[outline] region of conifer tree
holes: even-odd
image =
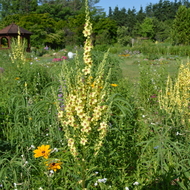
[[[175,43],[180,44],[189,45],[190,43],[190,29],[189,31],[190,25],[190,21],[189,23],[190,17],[190,8],[188,8],[184,6],[180,6],[177,12],[176,17],[173,23],[173,39]]]

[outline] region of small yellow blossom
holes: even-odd
[[[83,145],[85,145],[87,143],[87,139],[85,138],[81,138],[80,144],[81,143]]]
[[[21,78],[17,77],[16,76],[15,80],[19,80]]]
[[[63,111],[59,111],[58,114],[58,118],[62,118],[63,116]]]
[[[111,84],[111,86],[115,87],[119,86],[116,84]]]
[[[93,89],[95,87],[95,83],[94,82],[91,86]]]
[[[84,67],[86,68],[82,69],[82,73],[83,71],[85,75],[90,74],[90,68],[88,67]]]

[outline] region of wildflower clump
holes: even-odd
[[[180,114],[183,122],[184,118],[189,118],[190,114],[189,104],[190,102],[189,98],[190,96],[190,63],[185,63],[187,64],[181,64],[179,70],[177,78],[175,82],[173,83],[171,78],[168,76],[165,92],[160,92],[158,97],[159,101],[160,108],[165,110],[167,113],[171,114],[175,112],[181,113]]]
[[[110,103],[108,103],[109,95],[109,85],[108,80],[110,77],[110,73],[105,73],[104,67],[106,63],[105,61],[108,54],[109,53],[105,54],[103,61],[94,69],[93,61],[91,55],[91,51],[93,47],[91,38],[92,30],[92,25],[90,21],[89,11],[88,6],[88,1],[86,1],[86,20],[83,33],[86,38],[84,46],[83,62],[79,62],[77,55],[75,61],[75,66],[71,67],[66,61],[60,78],[63,93],[63,97],[64,111],[60,106],[60,102],[57,103],[58,117],[62,125],[68,145],[70,151],[72,155],[76,158],[80,157],[86,160],[85,155],[97,155],[102,145],[108,129],[108,121],[109,117]],[[87,152],[91,150],[91,153]]]
[[[50,145],[42,145],[38,147],[36,147],[38,148],[33,151],[35,159],[36,158],[42,157],[45,158],[47,160],[49,160],[44,163],[47,167],[47,169],[55,172],[60,169],[61,169],[61,167],[62,161],[61,163],[59,159],[51,159],[49,158],[51,153],[55,151],[57,152],[57,150],[55,147],[52,151],[50,148]]]

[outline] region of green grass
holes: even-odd
[[[149,65],[155,68],[156,69],[159,67],[165,69],[168,74],[168,75],[175,76],[178,71],[179,66],[181,63],[185,63],[189,60],[188,59],[187,57],[183,57],[179,59],[175,60],[170,60],[166,59],[166,63],[164,64],[154,64],[159,61],[151,60],[145,60],[145,59],[143,56],[139,57],[132,56],[134,57],[127,57],[121,58],[120,63],[120,65],[122,72],[124,78],[128,78],[131,82],[135,82],[135,83],[139,81],[140,74],[140,70],[139,67],[145,65]]]

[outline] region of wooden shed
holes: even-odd
[[[30,37],[32,34],[32,32],[30,32],[27,30],[13,23],[1,30],[0,31],[0,49],[10,49],[11,47],[11,38],[17,38],[18,34],[18,29],[20,30],[20,34],[21,38],[25,38],[27,42],[27,46],[26,51],[29,52],[30,52]]]

